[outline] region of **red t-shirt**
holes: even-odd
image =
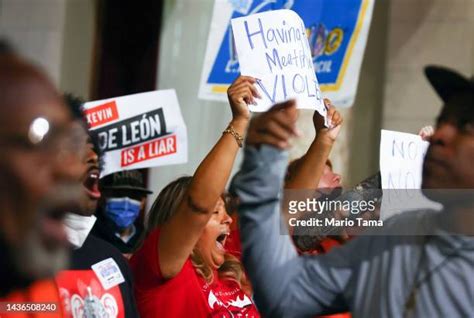
[[[151,317],[249,317],[260,317],[256,308],[249,297],[244,293],[237,283],[231,280],[220,280],[215,273],[213,282],[209,284],[197,273],[189,258],[185,263],[180,273],[171,279],[164,281],[159,267],[158,252],[159,228],[150,234],[141,248],[131,257],[130,264],[135,277],[135,293],[138,309],[142,318]]]

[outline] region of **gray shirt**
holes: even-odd
[[[307,317],[334,312],[349,311],[356,317],[400,317],[404,315],[404,307],[415,282],[420,282],[414,308],[406,314],[415,317],[474,317],[474,237],[451,235],[438,229],[432,237],[397,235],[407,228],[434,223],[436,214],[428,211],[401,214],[385,222],[383,236],[362,236],[341,247],[334,249],[326,255],[310,256],[298,256],[289,236],[282,232],[287,227],[280,227],[280,199],[287,161],[287,153],[265,145],[259,148],[247,147],[241,169],[231,184],[231,193],[240,198],[239,212],[244,264],[253,284],[255,302],[264,317]]]

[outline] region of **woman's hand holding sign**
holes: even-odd
[[[231,108],[233,116],[233,120],[244,120],[248,121],[250,118],[250,113],[249,109],[247,105],[251,104],[255,105],[256,103],[255,98],[261,98],[254,84],[256,83],[256,79],[252,77],[248,76],[239,76],[228,89],[227,93]]]
[[[324,104],[327,110],[327,120],[329,127],[326,127],[324,123],[324,118],[315,110],[313,117],[313,121],[316,132],[316,138],[324,142],[330,143],[334,143],[339,133],[342,126],[343,119],[341,115],[332,104],[328,98],[324,99]]]
[[[256,104],[255,98],[261,98],[257,91],[256,87],[253,85],[257,82],[255,78],[248,76],[239,76],[228,89],[227,94],[232,113],[232,120],[228,127],[224,132],[233,135],[240,147],[242,147],[243,141],[243,137],[248,126],[250,118],[250,111],[248,105],[252,104]]]
[[[300,158],[293,171],[286,182],[285,188],[290,189],[315,189],[319,187],[320,181],[324,173],[332,147],[338,135],[342,125],[343,120],[341,115],[334,107],[329,99],[324,99],[324,104],[327,111],[327,120],[329,127],[325,127],[325,119],[315,110],[313,117],[313,123],[315,128],[316,134],[315,138],[305,155]],[[286,214],[287,218],[291,215]]]

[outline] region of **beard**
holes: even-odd
[[[51,277],[59,270],[64,268],[68,263],[69,256],[66,248],[49,251],[41,244],[39,233],[36,231],[30,233],[24,243],[17,246],[12,246],[5,241],[0,234],[0,248],[2,251],[2,256],[0,259],[0,277],[2,281],[0,285],[0,297],[6,296],[12,291],[26,288],[33,283],[38,280]]]
[[[57,233],[62,223],[65,213],[69,208],[74,209],[79,209],[82,196],[82,188],[75,184],[62,184],[61,187],[54,188],[48,195],[44,197],[36,211],[36,223],[25,236],[22,241],[17,243],[11,253],[12,264],[18,276],[30,281],[34,281],[52,277],[59,271],[67,267],[69,263],[69,245],[66,238],[66,234]],[[54,223],[54,228],[44,226],[45,222]],[[64,234],[64,240],[59,239]]]
[[[65,246],[52,249],[48,249],[43,245],[39,231],[35,230],[30,233],[20,248],[17,249],[14,254],[14,262],[19,273],[19,274],[28,279],[35,280],[52,277],[60,270],[66,268],[69,262],[69,255],[68,248]]]

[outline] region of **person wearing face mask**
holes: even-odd
[[[132,276],[127,261],[115,247],[103,240],[91,234],[91,230],[96,220],[94,214],[101,195],[98,184],[100,171],[99,150],[96,136],[92,134],[87,135],[87,125],[82,112],[82,101],[67,94],[65,100],[75,116],[76,133],[82,138],[82,146],[85,151],[83,159],[83,173],[80,179],[85,196],[80,208],[67,213],[65,220],[66,233],[72,249],[70,265],[67,269],[60,272],[55,279],[61,298],[65,317],[138,317],[133,295]]]
[[[102,195],[96,215],[98,219],[93,228],[92,233],[113,245],[120,250],[123,254],[128,255],[134,251],[143,231],[143,214],[147,195],[153,193],[146,188],[142,172],[139,170],[131,170],[118,172],[107,176],[100,180],[100,187]]]

